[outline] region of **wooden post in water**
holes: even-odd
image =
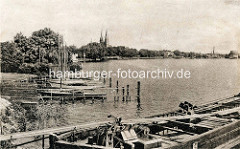
[[[44,135],[42,135],[42,149],[44,149],[44,145],[45,147],[44,142]]]
[[[83,95],[83,102],[85,102],[86,98],[84,92]]]
[[[103,80],[104,86],[106,83],[106,79],[104,75]]]
[[[122,88],[122,95],[123,97],[122,101],[126,100],[125,99],[124,97],[125,93],[125,90],[123,86]]]
[[[117,95],[116,99],[117,97],[117,101],[119,101],[119,83],[117,79],[116,91]]]
[[[104,102],[105,98],[104,94],[102,97],[102,102]],[[106,96],[106,98],[107,98],[107,97]]]
[[[52,88],[51,91],[51,102],[53,100],[52,95]]]
[[[109,86],[111,89],[112,85],[112,78],[109,78]]]
[[[127,94],[126,99],[128,102],[129,98],[129,85],[127,85]]]
[[[74,90],[73,91],[73,96],[72,103],[74,104],[75,97]]]
[[[103,83],[105,86],[106,82],[106,78],[103,78]]]
[[[119,89],[119,84],[118,79],[116,85],[117,83],[116,87],[116,91],[118,95]]]
[[[140,81],[138,81],[137,84],[137,101],[139,105],[140,103]]]
[[[63,104],[63,97],[59,97],[61,98],[61,100],[60,104]]]
[[[75,142],[75,127],[72,132],[72,137],[71,140],[72,138],[71,142]]]

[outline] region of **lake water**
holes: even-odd
[[[139,71],[143,70],[146,71],[156,70],[158,68],[162,70],[166,69],[170,71],[176,71],[182,69],[191,71],[191,77],[188,79],[145,79],[120,79],[113,76],[112,81],[113,88],[116,86],[116,81],[119,80],[119,88],[126,87],[126,85],[130,85],[130,89],[131,101],[127,102],[122,102],[122,96],[119,101],[114,101],[113,94],[109,91],[108,99],[104,102],[99,101],[92,104],[90,101],[84,104],[82,103],[78,103],[67,107],[68,115],[70,123],[74,123],[107,120],[107,115],[111,114],[116,116],[120,116],[124,119],[133,118],[144,117],[176,109],[181,101],[188,101],[196,105],[222,98],[231,96],[240,92],[240,60],[218,59],[151,59],[149,60],[127,60],[111,61],[100,63],[85,63],[83,66],[83,70],[95,70],[104,71],[102,70],[117,72],[117,69],[127,70],[129,69]],[[137,81],[141,81],[141,108],[137,107],[136,97],[137,93],[136,89]],[[122,93],[121,89],[119,93]]]
[[[158,68],[162,70],[166,69],[170,71],[186,70],[190,71],[191,75],[190,79],[179,79],[173,78],[161,79],[120,79],[115,76],[112,77],[112,86],[116,88],[116,81],[119,80],[119,88],[126,87],[126,85],[130,85],[130,95],[132,100],[127,102],[122,100],[121,93],[122,95],[122,90],[120,90],[120,101],[114,101],[113,97],[114,93],[112,90],[108,90],[108,98],[104,102],[100,101],[95,101],[93,104],[91,100],[84,103],[79,101],[74,104],[61,105],[61,107],[64,112],[64,120],[58,125],[64,125],[107,120],[107,116],[110,114],[121,117],[124,119],[144,117],[168,111],[171,111],[177,108],[180,102],[187,101],[197,105],[212,101],[221,98],[232,96],[240,92],[240,60],[218,59],[149,59],[147,60],[125,60],[111,61],[100,63],[84,63],[83,68],[84,71],[96,70],[103,71],[103,70],[116,72],[120,68],[123,70],[131,69],[131,71],[152,71],[158,69]],[[139,108],[136,100],[137,90],[136,91],[137,81],[141,81],[141,107]],[[109,85],[109,80],[105,83]],[[126,95],[126,89],[124,94]]]

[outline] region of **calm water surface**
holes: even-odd
[[[113,77],[113,86],[116,87],[116,81],[119,80],[119,88],[126,87],[127,84],[130,85],[130,93],[132,100],[128,102],[123,102],[121,101],[115,102],[113,98],[113,92],[109,91],[108,99],[103,102],[98,101],[92,104],[90,101],[85,103],[77,103],[73,105],[69,105],[66,107],[70,123],[74,123],[105,120],[107,119],[107,115],[111,114],[116,116],[120,116],[125,119],[143,117],[169,111],[176,109],[181,101],[188,101],[196,105],[222,98],[231,96],[240,92],[240,69],[239,60],[219,59],[210,59],[206,60],[202,59],[155,59],[151,60],[130,60],[110,61],[102,63],[85,63],[82,70],[97,70],[101,71],[106,70],[110,70],[116,72],[118,68],[125,70],[129,69],[139,71],[156,70],[157,68],[177,71],[181,69],[188,70],[192,73],[189,79],[122,79],[118,79],[117,77]],[[136,86],[138,80],[141,81],[141,108],[137,108],[136,95]],[[119,93],[122,93],[121,89]]]

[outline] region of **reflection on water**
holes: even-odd
[[[221,98],[231,96],[240,92],[239,60],[219,59],[211,59],[207,60],[201,59],[200,60],[194,59],[156,59],[152,60],[127,60],[111,61],[100,63],[86,63],[82,66],[84,70],[97,70],[101,71],[103,70],[116,72],[118,68],[125,70],[129,69],[139,71],[155,70],[155,68],[172,70],[176,71],[182,69],[191,71],[191,77],[187,79],[122,79],[112,76],[112,86],[117,87],[117,80],[119,83],[119,100],[114,99],[115,92],[111,90],[108,90],[108,98],[104,101],[78,101],[73,104],[69,103],[60,105],[62,106],[53,108],[56,112],[61,113],[55,109],[57,109],[63,112],[64,122],[61,121],[61,125],[84,123],[92,121],[106,121],[109,114],[122,117],[125,119],[143,117],[160,113],[167,111],[171,111],[177,107],[181,101],[188,101],[194,104],[200,104]],[[131,100],[127,101],[122,101],[122,87],[126,88],[129,85]],[[137,98],[137,81],[141,81],[141,101],[138,105]],[[110,80],[106,79],[106,84],[108,84]]]

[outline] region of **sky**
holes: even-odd
[[[133,48],[142,49],[160,50],[165,49],[172,50],[191,51],[205,53],[211,52],[214,46],[217,53],[229,53],[230,50],[240,51],[240,0],[148,0],[0,0],[0,11],[1,15],[0,34],[0,41],[11,41],[18,32],[22,32],[25,36],[31,36],[32,32],[48,27],[64,36],[65,42],[69,45],[75,45],[78,47],[85,45],[91,41],[99,42],[101,31],[108,31],[109,40],[109,44],[113,46],[125,46]]]

